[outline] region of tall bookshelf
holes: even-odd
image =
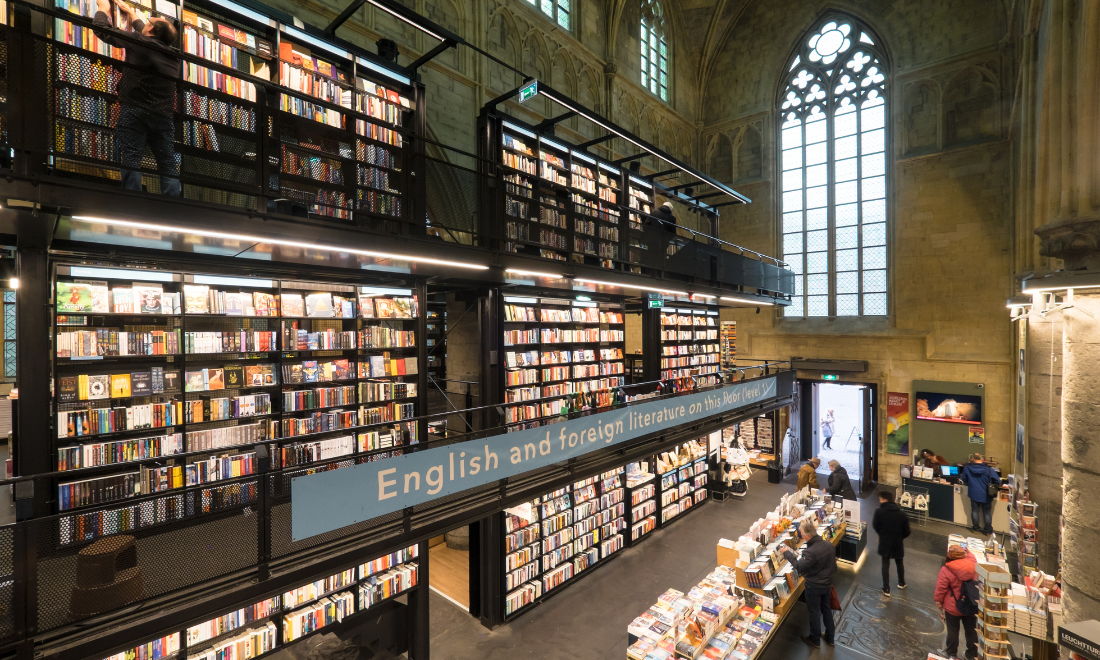
[[[654,211],[655,197],[655,192],[651,183],[633,175],[627,175],[626,180],[626,188],[628,213],[627,217],[626,230],[625,260],[631,272],[641,272],[641,266],[645,260],[645,256],[651,248],[644,230],[645,225],[654,222],[647,217]]]
[[[624,351],[626,339],[622,304],[541,297],[504,296],[503,301],[503,370],[505,423],[512,431],[537,424],[536,420],[557,415],[561,412],[607,406],[616,402],[617,388],[625,383]]]
[[[446,366],[447,354],[446,350],[447,316],[447,307],[446,302],[429,301],[426,308],[427,318],[427,334],[425,342],[429,354],[427,365],[428,373],[437,380],[442,380],[446,378]]]
[[[200,660],[220,660],[224,658],[259,658],[269,656],[298,641],[348,620],[358,621],[383,604],[412,591],[419,585],[419,545],[412,545],[373,558],[339,572],[235,607],[185,629],[155,638],[133,648],[109,656],[104,660],[128,660],[136,657],[154,660],[176,656]]]
[[[504,251],[615,269],[622,260],[623,175],[621,169],[555,140],[540,135],[511,121],[500,121],[492,124],[500,129],[492,132],[497,157],[502,166],[504,186],[503,200],[504,214],[501,239]]]
[[[626,500],[628,509],[627,520],[630,533],[626,535],[627,543],[630,547],[639,542],[657,527],[658,508],[657,503],[657,487],[656,476],[651,467],[649,460],[628,464],[624,475]]]
[[[716,385],[719,380],[720,344],[717,307],[681,307],[678,302],[677,307],[666,307],[661,310],[661,353],[660,374],[662,379],[671,382],[685,390],[696,386]]]
[[[657,491],[658,527],[664,527],[677,519],[697,505],[704,503],[707,497],[707,464],[706,437],[686,444],[661,455],[656,458],[657,471],[656,476]]]
[[[421,402],[417,388],[419,359],[415,325],[419,308],[410,290],[389,290],[341,284],[217,277],[175,272],[58,267],[55,280],[54,373],[54,449],[58,470],[73,476],[59,478],[56,493],[63,546],[258,501],[259,445],[266,445],[272,469],[304,466],[346,456],[348,464],[381,458],[420,440],[416,417]]]
[[[503,512],[504,552],[503,604],[505,621],[517,616],[576,577],[616,555],[625,547],[626,511],[624,484],[625,468],[620,467],[571,484]]]

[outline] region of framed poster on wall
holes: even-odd
[[[887,453],[909,456],[910,451],[909,434],[910,429],[909,420],[909,393],[888,392],[887,399]]]

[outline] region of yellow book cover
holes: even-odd
[[[81,400],[88,400],[88,377],[85,373],[78,376],[78,398]]]
[[[131,382],[129,374],[117,374],[111,376],[111,398],[122,398],[131,396]]]

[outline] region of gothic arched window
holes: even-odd
[[[877,40],[867,28],[852,18],[836,16],[822,20],[803,40],[789,67],[779,103],[779,127],[782,254],[796,273],[796,288],[793,304],[784,311],[786,317],[821,316],[871,316],[887,314],[887,291],[886,216],[887,212],[885,68],[883,55]]]
[[[570,30],[570,0],[528,0],[529,4],[536,5],[549,17],[557,22],[563,29]]]
[[[645,0],[641,6],[640,33],[641,54],[640,61],[640,84],[664,101],[668,102],[668,48],[665,32],[665,24],[662,10],[657,0]]]

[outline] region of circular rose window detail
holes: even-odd
[[[839,24],[835,22],[829,22],[822,27],[819,33],[810,38],[808,44],[812,49],[809,55],[811,61],[818,61],[828,65],[837,59],[838,55],[848,50],[852,44],[848,36],[852,27],[848,24]]]

